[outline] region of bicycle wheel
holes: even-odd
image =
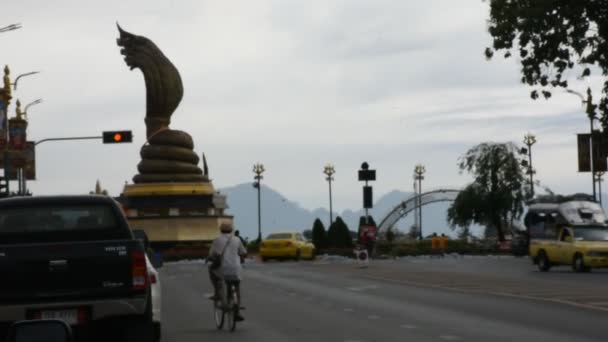
[[[227,314],[230,317],[228,323],[228,327],[232,333],[233,332],[234,332],[236,328],[236,318],[239,312],[239,305],[235,286],[233,285],[232,284],[231,288],[228,307]]]
[[[221,300],[216,300],[212,303],[214,303],[214,318],[217,329],[220,330],[223,328],[225,319],[224,310],[223,305]]]

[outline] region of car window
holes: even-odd
[[[292,234],[288,233],[275,233],[277,234],[272,234],[268,235],[267,240],[287,239],[292,239]]]

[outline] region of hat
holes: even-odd
[[[223,233],[231,233],[233,229],[232,225],[228,223],[222,223],[220,226],[220,231]]]

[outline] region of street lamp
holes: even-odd
[[[27,116],[29,108],[33,106],[37,105],[43,102],[43,100],[42,99],[38,99],[36,100],[31,102],[26,105],[24,109],[23,114],[25,116],[24,120],[25,118],[27,121]]]
[[[590,158],[590,169],[592,176],[593,199],[596,200],[596,178],[594,168],[593,140],[594,120],[596,119],[595,114],[595,109],[597,107],[593,105],[592,97],[592,93],[590,87],[588,87],[587,92],[587,99],[580,93],[570,89],[567,89],[566,92],[577,96],[581,99],[581,103],[586,109],[586,113],[589,119],[590,123],[590,136],[589,140]]]
[[[16,77],[14,82],[13,85],[13,89],[16,90],[17,90],[17,88],[18,82],[20,78],[28,76],[33,75],[40,73],[40,71],[34,71],[30,72],[21,74]]]
[[[326,179],[328,181],[329,187],[329,206],[330,218],[329,225],[330,227],[333,221],[333,217],[332,196],[332,189],[331,185],[334,178],[333,179],[333,174],[335,174],[335,169],[333,165],[329,164],[327,164],[324,168],[324,169],[323,173],[327,176]]]
[[[422,192],[421,183],[424,178],[424,174],[426,170],[425,166],[419,164],[415,166],[414,173],[414,179],[419,182],[418,183],[418,204],[417,202],[418,210],[419,233],[419,238],[421,241],[423,237],[422,234],[422,205],[421,196]]]
[[[16,23],[18,24],[13,24],[0,28],[0,33],[11,31],[18,29],[19,29],[22,27],[20,23]]]
[[[254,178],[255,181],[253,185],[257,190],[258,200],[258,244],[261,243],[262,238],[261,227],[261,188],[260,183],[263,178],[262,174],[263,174],[265,170],[264,165],[260,163],[253,164],[253,171],[255,175]]]
[[[530,195],[532,199],[534,196],[534,188],[533,175],[535,171],[532,164],[532,147],[537,141],[535,136],[531,133],[527,133],[524,137],[523,143],[528,147],[526,148],[522,148],[521,152],[528,155],[528,168],[527,173],[529,173],[531,190]]]

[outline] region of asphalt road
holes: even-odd
[[[239,325],[234,333],[216,330],[212,316],[212,303],[203,296],[211,291],[205,267],[199,262],[169,263],[160,271],[163,290],[163,341],[171,342],[206,341],[356,341],[536,341],[605,341],[608,334],[608,312],[600,305],[589,305],[584,301],[561,300],[579,294],[597,304],[608,300],[601,290],[608,279],[608,273],[574,274],[565,269],[545,274],[537,273],[525,259],[448,259],[441,260],[419,259],[377,262],[364,269],[347,262],[323,260],[311,263],[252,263],[246,266],[243,288],[246,321]],[[537,293],[551,293],[544,297]]]

